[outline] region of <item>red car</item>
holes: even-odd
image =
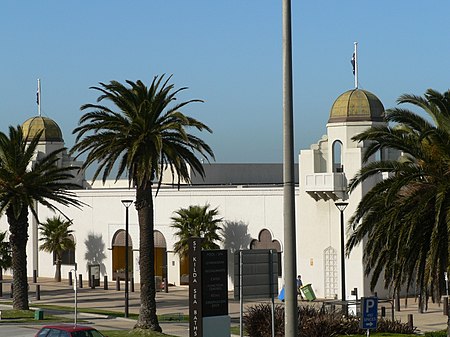
[[[94,328],[86,326],[69,324],[65,324],[61,325],[51,325],[43,326],[34,337],[106,337],[99,332],[99,331]]]

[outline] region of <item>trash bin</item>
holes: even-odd
[[[40,309],[36,309],[38,310],[35,310],[35,314],[34,316],[35,320],[43,320],[44,318],[44,311]]]
[[[307,284],[303,286],[302,285],[301,290],[305,296],[305,297],[308,301],[312,301],[316,299],[316,297],[312,288],[311,284]]]

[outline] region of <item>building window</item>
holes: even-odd
[[[342,143],[339,141],[335,141],[333,144],[332,148],[333,160],[333,171],[334,173],[338,173],[343,172],[343,167],[342,148]]]

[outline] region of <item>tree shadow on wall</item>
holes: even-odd
[[[89,265],[96,264],[100,265],[100,273],[105,276],[106,272],[106,268],[103,262],[104,259],[106,259],[105,250],[105,244],[103,240],[102,235],[98,235],[91,233],[85,241],[86,250],[85,257],[86,262],[87,260],[86,267],[87,271]]]
[[[234,253],[242,249],[249,249],[252,239],[248,231],[248,225],[242,221],[225,221],[225,224],[222,229],[223,244],[224,248],[228,250],[228,270],[229,274],[234,284]]]

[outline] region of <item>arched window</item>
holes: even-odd
[[[332,168],[334,173],[343,172],[343,165],[342,150],[343,146],[341,141],[338,140],[333,143],[332,150],[333,159],[332,157],[333,163],[333,168]]]

